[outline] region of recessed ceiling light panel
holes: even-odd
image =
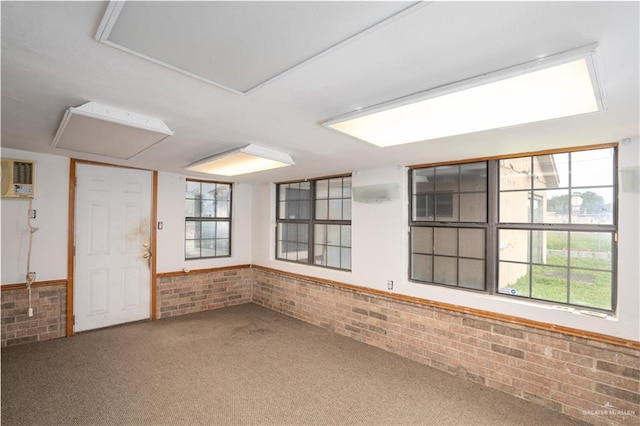
[[[294,165],[295,163],[289,154],[284,153],[265,148],[254,144],[250,144],[245,146],[214,155],[195,162],[187,166],[187,170],[217,175],[228,176],[232,176],[245,174],[277,168]]]
[[[540,59],[520,65],[431,90],[344,115],[323,123],[327,127],[382,147],[403,144],[512,126],[604,110],[603,94],[595,63],[596,45],[591,46]]]

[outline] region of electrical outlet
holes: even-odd
[[[393,280],[388,280],[387,283],[387,289],[389,290],[393,290]]]

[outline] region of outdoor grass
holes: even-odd
[[[570,277],[567,276],[567,258],[562,256],[548,256],[546,265],[533,265],[533,270],[531,295],[529,291],[529,273],[522,276],[513,284],[506,288],[517,289],[517,294],[543,300],[553,301],[561,303],[568,303],[607,310],[611,308],[611,294],[612,282],[611,261],[607,259],[591,259],[587,258],[571,259]],[[566,284],[569,278],[569,285]]]

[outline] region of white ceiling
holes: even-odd
[[[247,40],[258,40],[274,54],[226,58],[220,72],[227,72],[240,64],[254,66],[261,72],[242,79],[243,90],[283,72],[282,64],[294,64],[294,68],[243,96],[96,41],[95,36],[107,7],[107,2],[1,2],[2,23],[2,147],[13,148],[206,177],[184,171],[185,166],[199,159],[250,143],[290,152],[297,166],[236,177],[239,182],[267,182],[328,175],[380,167],[442,161],[616,141],[639,135],[640,2],[446,2],[420,3],[380,26],[365,29],[398,11],[397,3],[372,8],[362,15],[363,4],[338,7],[336,3],[260,2],[177,2],[162,6],[177,16],[196,15],[214,18],[218,6],[233,20],[234,12],[257,21],[255,25],[240,25],[244,32],[258,31],[243,38],[233,37],[234,25],[217,25],[218,33],[191,29],[198,21],[175,19],[172,26],[164,25],[158,45],[175,38],[191,58],[201,58],[210,37],[210,47],[226,38],[225,52],[245,52]],[[598,41],[607,107],[605,112],[400,146],[380,148],[324,128],[319,124],[336,115],[592,43]],[[50,146],[66,109],[91,101],[163,120],[175,134],[128,160],[62,150]],[[313,37],[295,16],[315,23]],[[191,46],[184,34],[205,34]],[[265,36],[270,25],[278,26],[277,37]],[[295,67],[300,59],[305,60],[329,47],[327,51]],[[281,43],[283,33],[296,43]],[[331,37],[322,37],[322,21]],[[346,38],[364,30],[363,34],[340,44]],[[153,10],[155,3],[145,2],[146,8]],[[153,41],[145,41],[145,48],[153,48]],[[278,63],[268,62],[275,55],[280,58]]]

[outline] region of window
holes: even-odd
[[[499,222],[497,226],[498,254],[498,292],[521,297],[606,310],[613,310],[614,271],[616,176],[615,171],[616,153],[613,148],[539,155],[499,160]]]
[[[615,308],[615,264],[617,183],[616,178],[616,147],[610,147],[533,155],[471,163],[415,168],[409,172],[412,191],[410,227],[410,280],[484,291],[504,295],[609,311]]]
[[[487,194],[487,162],[472,163],[413,169],[410,178],[412,186],[412,213],[410,223],[411,228],[410,279],[417,281],[480,290],[484,290],[486,286],[486,270]]]
[[[351,176],[341,176],[329,178],[278,184],[276,188],[277,192],[277,212],[276,259],[346,270],[351,270]]]
[[[231,252],[231,202],[232,186],[228,183],[213,182],[192,180],[188,179],[186,183],[185,202],[185,260],[220,257],[229,257]]]

